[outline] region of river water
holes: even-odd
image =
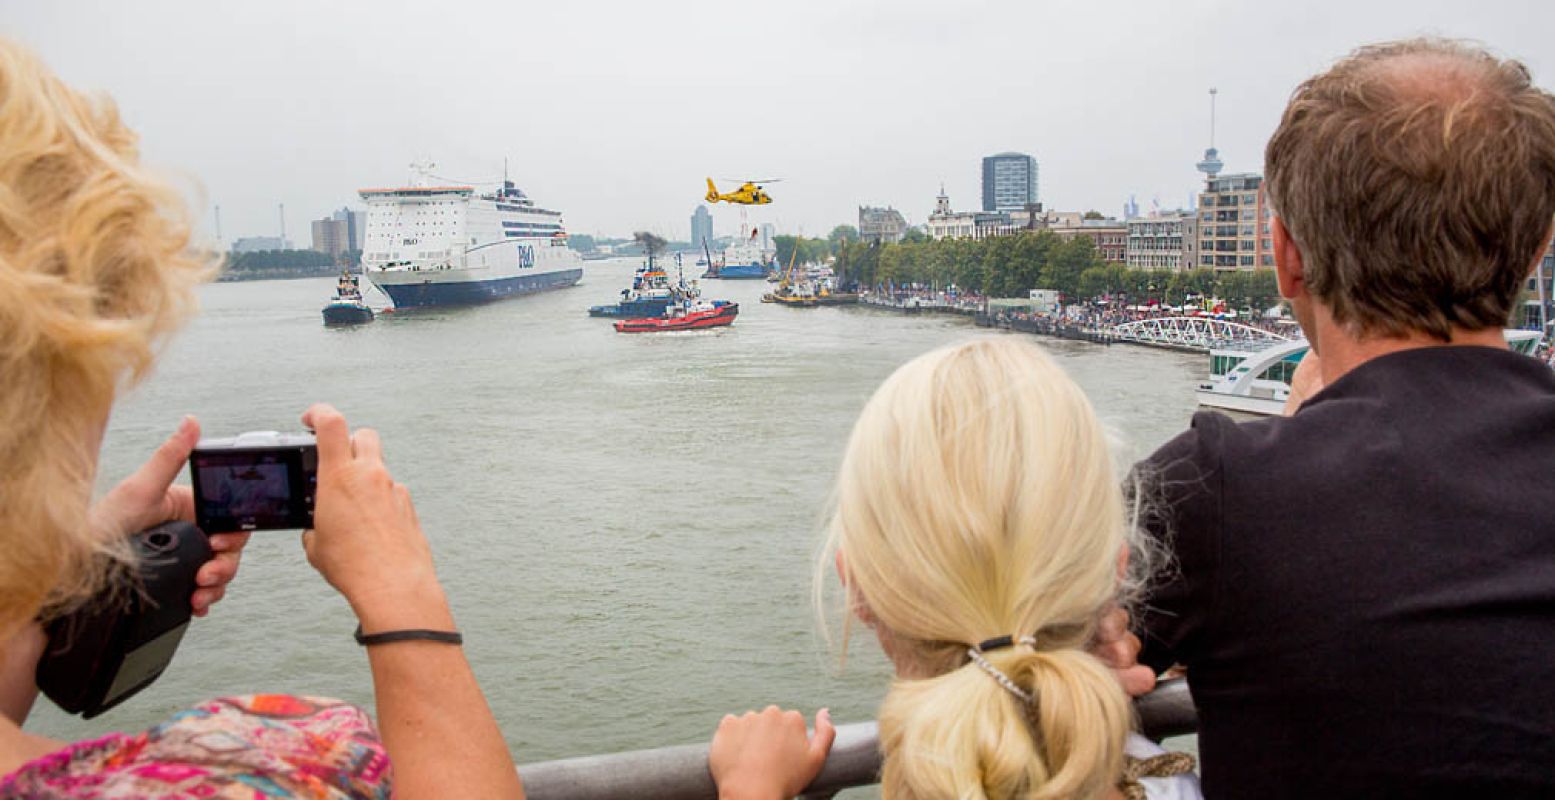
[[[358,329],[324,329],[318,312],[332,290],[333,279],[216,284],[202,289],[202,313],[166,350],[153,377],[119,402],[103,448],[103,485],[126,475],[189,413],[199,416],[207,436],[268,429],[299,430],[298,415],[313,401],[332,401],[352,423],[379,429],[392,473],[411,488],[479,680],[519,762],[706,740],[723,713],[776,703],[811,711],[826,704],[840,723],[870,719],[888,683],[888,667],[871,636],[855,637],[845,668],[820,635],[809,592],[823,506],[851,424],[873,389],[899,364],[934,347],[988,334],[961,317],[907,316],[866,308],[791,309],[758,303],[764,281],[707,282],[708,296],[739,301],[742,312],[733,328],[681,334],[622,335],[584,309],[610,300],[631,280],[633,261],[589,263],[579,287],[488,306],[386,316]],[[307,566],[296,532],[261,532],[254,536],[226,599],[192,627],[170,669],[149,689],[95,721],[71,719],[40,699],[29,729],[65,739],[148,727],[181,707],[224,693],[285,692],[339,697],[371,707],[372,695],[365,654],[353,641],[350,608]],[[1206,357],[1132,347],[1043,340],[1116,432],[1122,464],[1184,429],[1194,408],[1192,388],[1207,373]]]

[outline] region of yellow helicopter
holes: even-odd
[[[771,196],[764,191],[764,187],[758,184],[778,182],[782,179],[758,180],[746,180],[739,189],[729,193],[719,193],[712,179],[707,177],[708,191],[706,195],[707,202],[714,203],[721,201],[733,204],[748,205],[757,205],[770,204],[772,200]]]

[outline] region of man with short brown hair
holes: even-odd
[[[1165,499],[1149,527],[1175,553],[1175,567],[1155,586],[1144,614],[1144,662],[1156,668],[1185,663],[1200,715],[1204,789],[1213,797],[1555,797],[1555,643],[1555,517],[1544,506],[1555,494],[1555,375],[1541,363],[1507,350],[1502,333],[1518,291],[1549,241],[1555,212],[1555,97],[1532,85],[1526,68],[1455,41],[1417,40],[1364,47],[1297,89],[1265,154],[1279,284],[1314,348],[1302,368],[1323,386],[1289,418],[1237,424],[1219,414],[1196,414],[1191,430],[1161,448],[1140,469]]]

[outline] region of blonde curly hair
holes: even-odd
[[[101,580],[100,556],[116,554],[122,544],[88,527],[87,516],[101,434],[117,391],[147,373],[159,342],[195,309],[194,287],[214,274],[214,258],[191,249],[191,228],[182,196],[139,164],[136,135],[124,126],[111,99],[80,94],[63,83],[24,47],[0,37],[0,458],[6,466],[0,473],[0,634],[9,632],[50,604],[86,596]]]

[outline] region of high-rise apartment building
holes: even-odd
[[[343,207],[332,214],[332,220],[345,222],[347,227],[347,249],[353,251],[362,251],[365,238],[365,211],[353,210],[347,207]]]
[[[365,213],[343,207],[327,218],[311,221],[312,250],[329,254],[333,258],[337,258],[343,253],[361,250],[365,229]]]
[[[328,254],[333,258],[337,258],[349,249],[349,226],[346,221],[326,218],[312,221],[311,225],[312,241],[312,249],[319,252]]]
[[[1024,210],[1031,204],[1038,203],[1038,165],[1036,159],[1026,154],[1007,152],[983,158],[982,177],[983,211],[988,212],[1008,212]]]
[[[706,205],[698,205],[691,217],[691,236],[690,241],[693,246],[697,248],[703,247],[705,241],[710,247],[713,240],[713,228],[712,217]]]
[[[1222,270],[1246,270],[1274,268],[1274,260],[1270,229],[1270,213],[1262,188],[1263,176],[1255,173],[1213,175],[1207,178],[1204,192],[1200,193],[1198,202],[1199,266]]]

